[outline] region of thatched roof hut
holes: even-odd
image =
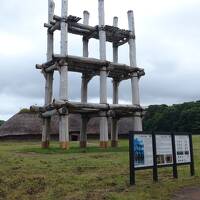
[[[39,114],[28,111],[22,111],[13,116],[0,127],[0,137],[11,136],[35,135],[41,135],[42,129],[42,119],[37,115]],[[79,133],[81,120],[79,115],[70,115],[69,122],[69,126],[70,132],[75,132]],[[121,119],[119,123],[119,133],[128,133],[132,128],[132,123],[131,119]],[[88,128],[87,132],[91,134],[99,134],[99,120],[98,118],[94,118],[89,121]],[[59,131],[58,128],[58,116],[54,116],[52,120],[52,132],[51,134],[57,135]]]

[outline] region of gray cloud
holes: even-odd
[[[117,14],[120,16],[120,26],[127,29],[126,10],[131,8],[135,8],[135,12],[137,41],[137,54],[138,66],[145,68],[146,76],[141,79],[141,102],[145,105],[163,103],[169,104],[186,101],[195,100],[200,98],[198,87],[199,83],[200,63],[199,59],[200,33],[200,29],[198,20],[200,17],[200,4],[197,0],[185,1],[174,0],[174,1],[163,1],[153,0],[152,5],[144,0],[132,2],[128,0],[124,0],[124,6],[116,5],[116,9],[111,10],[110,6],[115,0],[106,1],[107,21],[112,24],[112,17]],[[45,61],[46,41],[46,32],[42,27],[47,18],[47,14],[46,1],[32,0],[20,2],[17,0],[8,1],[4,0],[1,2],[0,15],[1,21],[0,40],[2,44],[0,51],[0,59],[1,63],[0,70],[0,105],[4,105],[0,108],[0,118],[7,118],[23,107],[27,107],[32,104],[43,105],[44,81],[42,75],[34,67],[36,63],[41,63]],[[85,1],[86,8],[80,0],[70,1],[70,14],[74,14],[80,16],[84,8],[90,10],[92,16],[91,21],[92,25],[97,23],[97,2],[89,0]],[[80,92],[81,74],[70,73],[69,86],[69,93],[70,99],[76,100],[80,99]],[[99,80],[97,76],[89,83],[89,97],[90,101],[98,101],[99,97]],[[120,84],[120,100],[131,103],[131,92],[130,81],[125,81]],[[81,38],[70,36],[69,54],[82,55]],[[120,62],[129,63],[128,56],[128,45],[120,48]],[[93,40],[90,44],[90,56],[98,58],[98,42]],[[54,98],[58,97],[59,79],[58,72],[55,75]],[[112,85],[111,80],[108,80],[108,94],[110,101],[112,96]],[[55,52],[59,53],[59,34],[56,34]],[[112,61],[112,46],[108,44],[108,59]],[[58,7],[55,12],[58,14],[60,8]],[[75,7],[78,2],[80,7]],[[154,7],[154,3],[158,6]]]

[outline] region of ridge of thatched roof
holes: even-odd
[[[39,116],[38,114],[23,109],[23,110],[16,114],[3,124],[0,128],[0,137],[7,136],[28,135],[40,135],[42,131],[42,120]],[[69,128],[70,132],[79,132],[80,130],[81,119],[79,115],[70,115],[69,120]],[[119,125],[119,132],[122,133],[128,133],[132,128],[132,121],[133,120],[124,118],[125,119],[120,120]],[[89,121],[87,133],[93,133],[98,134],[99,132],[99,118],[94,118]],[[51,134],[58,134],[59,130],[58,129],[58,116],[54,116],[52,119],[52,124],[51,128],[52,128]]]

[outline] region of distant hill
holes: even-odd
[[[189,132],[194,132],[192,133],[199,132],[200,134],[200,101],[195,101],[197,102],[189,102],[181,104],[175,104],[171,106],[163,105],[153,105],[148,107],[146,114],[143,121],[144,130],[149,131],[153,130],[158,131],[168,131]]]

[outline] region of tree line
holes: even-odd
[[[143,124],[145,132],[146,131],[168,131],[187,132],[191,132],[193,133],[200,132],[200,101],[195,101],[197,102],[189,102],[181,104],[175,104],[171,106],[163,105],[153,105],[149,106],[144,117]]]
[[[195,133],[200,132],[200,101],[195,101],[197,102],[189,102],[181,104],[175,104],[170,106],[166,105],[151,105],[146,109],[146,113],[144,117],[143,123],[144,131],[164,131],[190,132]],[[5,121],[1,120],[0,119],[0,127],[4,122]],[[24,109],[20,112],[27,112],[28,109]]]
[[[2,120],[0,120],[0,126],[3,125],[4,121]]]

